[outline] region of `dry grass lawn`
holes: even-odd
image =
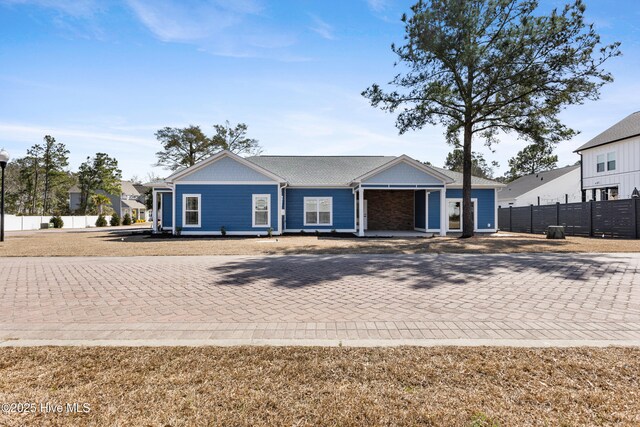
[[[201,425],[301,426],[312,425],[352,425],[525,426],[529,425],[554,426],[640,425],[640,349],[622,348],[591,349],[439,348],[307,348],[288,347],[110,348],[45,347],[41,348],[4,348],[0,353],[0,402],[89,403],[90,411],[85,414],[0,413],[0,426],[36,425],[143,425],[166,426]]]
[[[502,233],[479,236],[469,239],[459,239],[454,237],[414,238],[366,238],[305,235],[286,236],[272,239],[263,238],[217,237],[202,238],[174,237],[151,237],[147,235],[132,235],[130,231],[47,231],[11,233],[0,247],[0,256],[114,256],[137,255],[237,255],[286,254],[343,254],[366,253],[373,254],[390,253],[484,253],[553,252],[640,252],[640,241],[570,237],[565,240],[548,240],[539,235]]]

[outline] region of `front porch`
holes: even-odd
[[[407,186],[394,186],[390,185],[378,186],[368,186],[362,185],[356,189],[356,228],[358,237],[422,237],[435,234],[446,236],[446,204],[444,188],[419,185]]]

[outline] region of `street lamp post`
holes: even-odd
[[[10,157],[9,156],[8,152],[3,149],[0,152],[0,159],[1,177],[0,202],[0,242],[4,242],[4,208],[5,204],[4,200],[5,192],[5,169]]]

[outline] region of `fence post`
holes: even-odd
[[[594,233],[593,232],[593,201],[589,201],[588,203],[589,211],[589,237],[593,237]]]
[[[636,198],[632,198],[631,200],[634,204],[633,209],[633,222],[635,239],[637,239],[640,237],[638,233],[638,222],[639,220],[638,216],[639,212],[638,205],[640,203],[640,199]]]
[[[531,204],[530,207],[530,233],[532,234],[534,233],[533,224],[533,204]]]
[[[556,204],[556,225],[559,226],[560,224],[559,218],[560,212],[560,204],[558,201]]]

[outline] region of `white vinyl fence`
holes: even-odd
[[[5,231],[37,230],[41,228],[41,223],[49,223],[51,216],[25,216],[5,215]],[[96,214],[92,216],[62,216],[63,224],[64,222],[63,228],[67,229],[76,228],[80,228],[95,227],[95,223],[98,217]],[[111,216],[105,216],[108,224],[110,222]]]

